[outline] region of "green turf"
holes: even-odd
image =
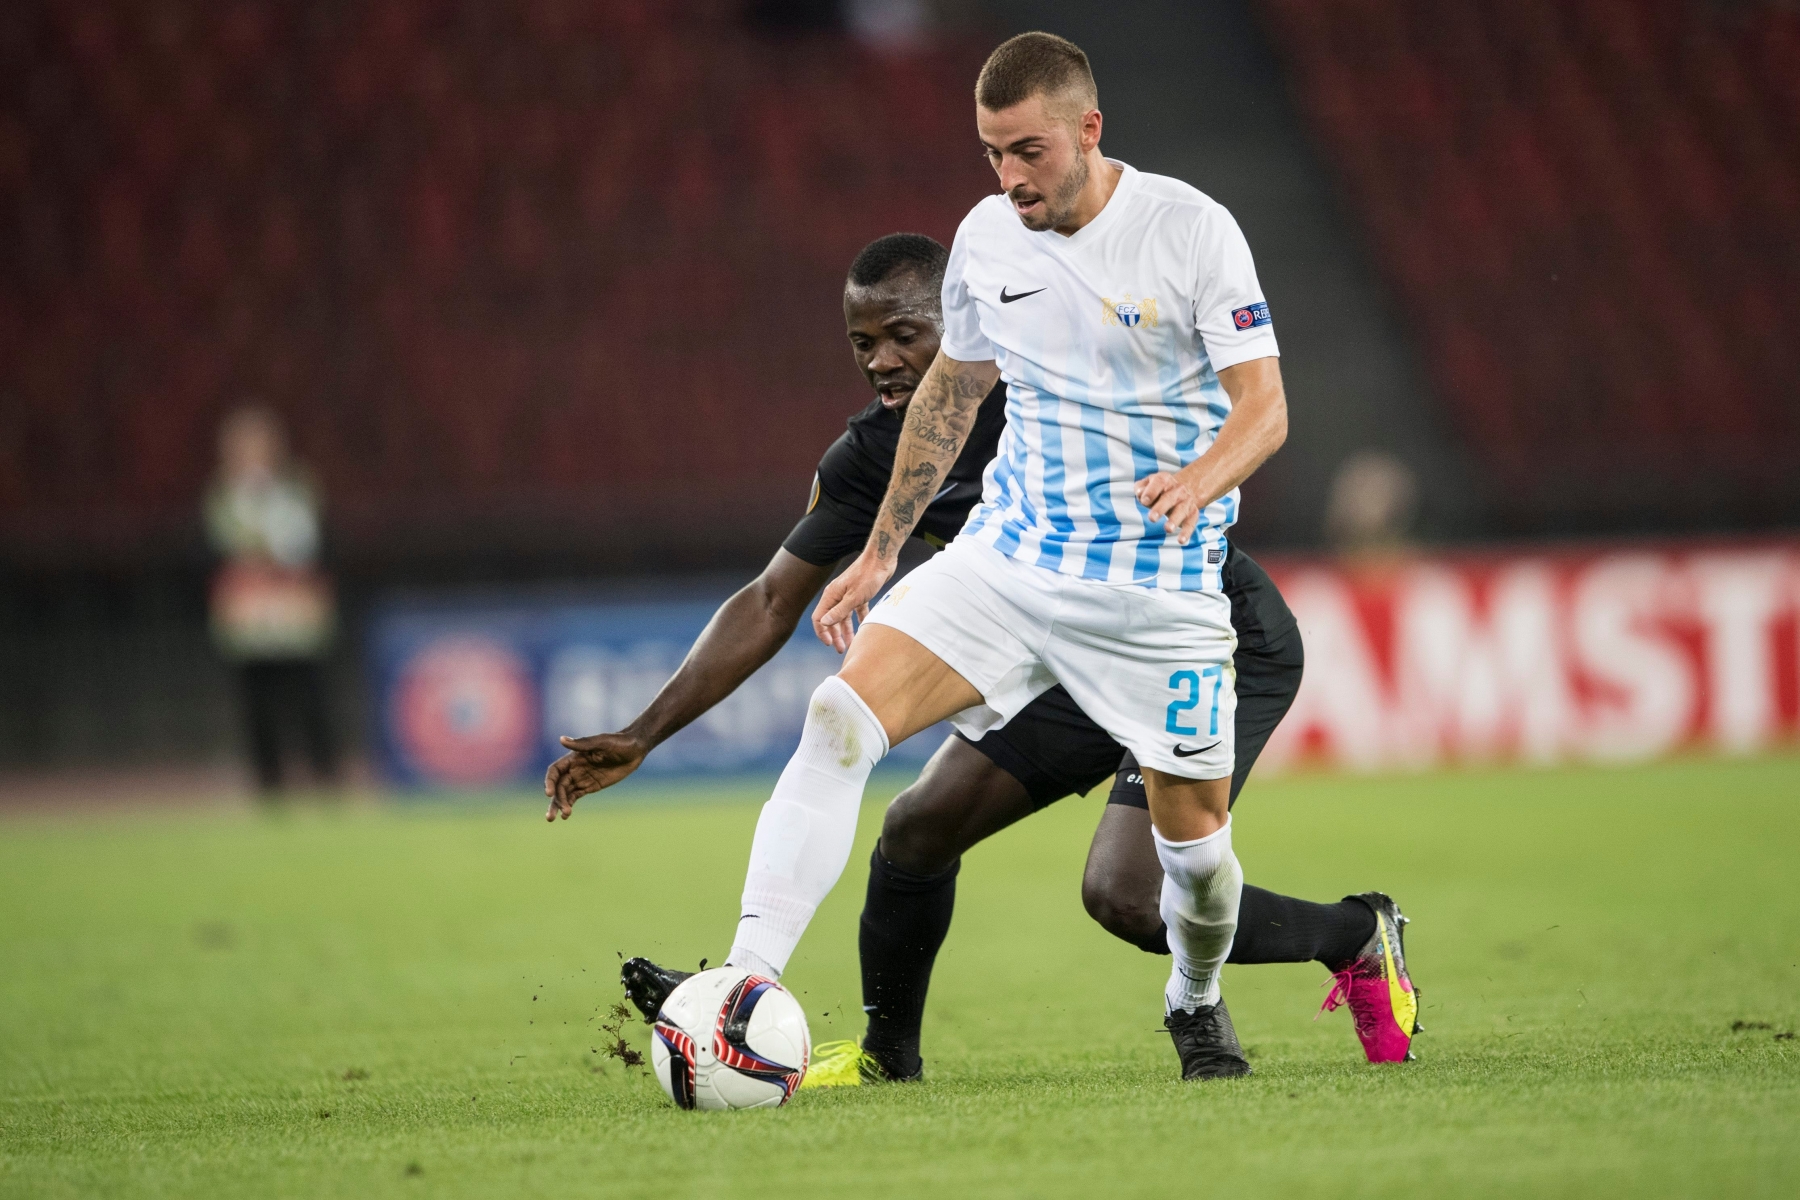
[[[1775,1036],[1800,1025],[1800,898],[1792,855],[1800,841],[1800,759],[1617,770],[1263,783],[1246,794],[1235,839],[1252,882],[1322,899],[1377,885],[1395,892],[1415,918],[1408,947],[1426,1001],[1420,1063],[1376,1069],[1362,1062],[1345,1011],[1313,1023],[1323,971],[1310,965],[1229,969],[1225,986],[1257,1073],[1249,1080],[1183,1086],[1157,1019],[1165,963],[1108,939],[1081,913],[1076,884],[1100,798],[1065,802],[970,855],[961,878],[958,917],[934,986],[924,1085],[803,1092],[785,1111],[693,1115],[671,1109],[653,1080],[593,1055],[595,1010],[615,999],[616,950],[692,960],[724,952],[755,812],[751,788],[715,789],[710,803],[646,788],[615,804],[587,801],[570,824],[544,827],[538,802],[291,814],[12,821],[0,827],[0,1195],[818,1195],[1179,1196],[1792,1195],[1800,1193],[1800,1042]],[[857,1030],[854,926],[876,809],[867,811],[858,855],[788,974],[821,1040]]]

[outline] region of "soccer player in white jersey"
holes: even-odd
[[[945,282],[943,346],[910,405],[888,492],[864,553],[826,589],[813,616],[817,633],[847,655],[841,671],[815,691],[800,744],[758,820],[730,964],[776,977],[848,860],[865,779],[890,746],[946,717],[972,736],[1002,724],[1059,681],[1084,711],[1136,755],[1146,780],[1157,853],[1166,875],[1161,903],[1174,963],[1165,992],[1165,1018],[1188,1079],[1248,1073],[1218,983],[1235,931],[1242,873],[1232,848],[1228,782],[1233,769],[1234,637],[1219,575],[1242,481],[1285,440],[1286,411],[1273,330],[1247,244],[1229,212],[1190,186],[1102,157],[1096,90],[1085,54],[1066,40],[1038,32],[1008,40],[986,62],[976,87],[978,133],[1004,190],[981,201],[958,229]],[[899,549],[957,457],[982,400],[1002,376],[1008,384],[1007,430],[985,478],[983,500],[949,548],[892,589],[872,614],[867,607],[894,571]]]

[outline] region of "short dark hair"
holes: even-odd
[[[1097,91],[1088,57],[1079,47],[1066,39],[1046,32],[1025,32],[1006,41],[991,53],[978,76],[975,93],[978,106],[995,113],[1017,105],[1034,95],[1057,96],[1067,94],[1077,97],[1085,108],[1097,105]]]
[[[917,271],[923,284],[934,293],[940,292],[950,253],[942,244],[929,236],[913,233],[893,233],[872,241],[859,252],[849,270],[848,283],[862,287],[873,286],[905,271]]]

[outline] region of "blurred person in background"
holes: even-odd
[[[1418,485],[1414,471],[1390,452],[1367,449],[1351,454],[1339,466],[1332,479],[1327,502],[1324,531],[1330,545],[1344,558],[1372,566],[1406,557],[1412,549],[1412,530],[1418,507]]]
[[[335,634],[335,606],[330,584],[317,565],[321,539],[318,495],[300,467],[289,458],[279,419],[266,409],[249,405],[228,416],[219,433],[219,472],[205,500],[205,519],[210,542],[222,561],[211,586],[210,605],[211,630],[221,653],[238,667],[246,727],[259,789],[266,798],[278,795],[283,783],[283,750],[291,735],[298,734],[318,783],[334,782],[337,771],[336,749],[328,717],[322,663]]]

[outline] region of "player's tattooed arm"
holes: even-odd
[[[827,587],[814,613],[814,629],[822,641],[844,653],[855,630],[852,619],[867,616],[868,604],[894,571],[901,546],[923,516],[962,449],[974,425],[979,408],[1000,377],[994,362],[959,362],[939,353],[909,403],[888,489],[863,554]]]
[[[886,497],[872,532],[871,545],[882,560],[892,561],[938,490],[939,480],[947,474],[966,441],[980,407],[999,376],[993,363],[961,363],[939,355],[909,405]]]

